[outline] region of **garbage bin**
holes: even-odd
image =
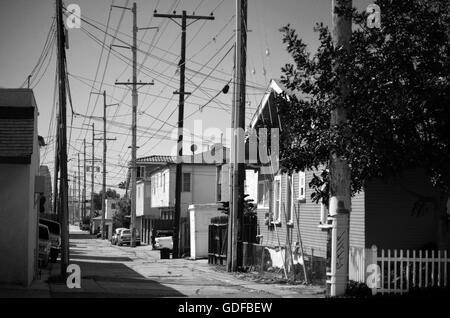
[[[170,259],[170,249],[164,248],[160,250],[160,258],[163,259]]]

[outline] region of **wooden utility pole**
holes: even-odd
[[[180,229],[181,207],[182,175],[182,166],[183,144],[184,111],[185,95],[189,95],[191,93],[185,92],[185,75],[186,53],[186,38],[187,20],[214,20],[214,15],[206,16],[187,15],[186,11],[184,9],[181,15],[176,13],[172,14],[158,14],[155,9],[154,17],[168,18],[174,21],[181,26],[182,35],[181,38],[181,57],[179,65],[180,69],[180,87],[179,91],[173,93],[179,95],[178,130],[177,155],[176,172],[175,201],[174,231],[173,240],[173,258],[177,258],[181,257],[180,248]],[[175,19],[181,19],[181,24],[175,21]]]
[[[59,200],[58,185],[58,179],[60,162],[59,157],[59,144],[60,124],[59,113],[57,116],[57,130],[56,134],[55,155],[54,173],[53,192],[53,213],[57,215],[58,222],[61,222],[61,217],[59,209],[59,203],[58,205]]]
[[[137,168],[136,164],[137,150],[137,137],[136,133],[137,129],[137,117],[138,95],[138,90],[137,86],[154,85],[154,82],[149,83],[137,82],[137,33],[139,30],[150,29],[158,29],[157,27],[137,28],[137,6],[134,1],[132,8],[117,6],[112,6],[112,7],[125,9],[131,11],[133,15],[133,28],[132,32],[133,36],[133,43],[131,47],[133,63],[132,72],[132,82],[121,82],[123,83],[116,82],[116,85],[132,85],[132,143],[131,150],[132,154],[131,163],[131,216],[130,224],[131,240],[130,246],[135,248],[136,244],[136,190]]]
[[[333,220],[331,237],[331,276],[329,280],[331,296],[337,296],[345,294],[348,278],[348,272],[349,254],[348,250],[349,242],[349,215],[351,208],[350,168],[345,158],[339,157],[334,151],[330,155],[330,198],[329,207],[330,215]],[[352,25],[351,18],[348,13],[352,7],[352,0],[332,0],[333,43],[336,49],[346,51],[350,51],[350,42],[352,31]],[[346,123],[348,114],[344,102],[349,92],[349,85],[347,75],[344,69],[340,67],[342,62],[339,58],[332,67],[339,70],[338,78],[339,76],[340,95],[335,99],[336,106],[331,113],[331,126],[339,126]],[[340,13],[345,11],[347,14]]]
[[[83,139],[84,149],[84,171],[83,176],[84,174],[83,181],[83,212],[82,221],[84,217],[85,219],[86,213],[86,139]]]
[[[67,163],[67,137],[66,114],[66,79],[65,56],[65,37],[62,4],[62,0],[56,0],[57,35],[57,68],[58,76],[59,98],[59,123],[58,128],[59,132],[58,137],[59,145],[58,150],[59,154],[60,172],[60,188],[59,186],[60,202],[61,240],[61,276],[66,278],[66,271],[69,260],[69,231],[68,208],[68,186]]]
[[[77,177],[78,183],[78,213],[80,217],[82,216],[82,212],[81,195],[81,185],[80,170],[81,166],[80,165],[80,153],[77,154],[78,160],[78,179]]]
[[[71,192],[72,198],[72,209],[69,209],[69,220],[70,218],[70,212],[72,212],[71,214],[72,224],[74,224],[74,218],[76,209],[76,205],[75,204],[77,195],[76,188],[76,175],[74,172],[73,176],[72,191],[69,191],[70,194]]]
[[[94,174],[95,154],[95,132],[94,127],[95,129],[94,123],[92,123],[92,151],[91,170],[91,200],[90,217],[90,221],[91,223],[94,217]],[[90,232],[92,232],[92,227],[91,230]]]
[[[103,95],[104,106],[103,109],[103,138],[97,139],[94,138],[94,140],[103,140],[103,172],[102,195],[102,206],[101,229],[101,238],[105,240],[105,235],[104,231],[105,225],[105,220],[106,206],[105,202],[106,198],[106,176],[107,172],[106,169],[107,141],[115,141],[117,138],[108,139],[106,133],[106,111],[107,107],[111,106],[115,106],[119,104],[114,104],[106,105],[106,91],[103,91],[103,93],[92,93],[95,94]]]
[[[241,238],[243,231],[243,213],[244,193],[245,171],[245,147],[241,144],[244,140],[245,122],[246,84],[247,25],[247,9],[248,5],[247,0],[236,0],[236,59],[234,109],[232,113],[234,117],[232,120],[233,124],[232,157],[231,177],[233,190],[230,199],[230,212],[228,229],[230,233],[231,239],[230,249],[227,252],[227,271],[237,271],[239,263],[238,242]]]

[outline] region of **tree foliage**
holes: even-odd
[[[94,193],[94,210],[102,210],[102,198],[103,190],[99,190],[101,191],[97,194],[98,193]],[[118,194],[115,190],[108,188],[106,192],[106,198],[118,199],[120,198],[120,194]]]
[[[117,211],[113,216],[113,228],[120,228],[122,227],[129,228],[130,224],[131,206],[130,201],[128,197],[124,197],[119,200],[117,205],[118,207]]]
[[[329,29],[322,23],[317,24],[315,29],[319,35],[320,45],[314,54],[309,53],[305,44],[294,29],[287,25],[280,30],[293,62],[282,67],[281,83],[286,86],[289,97],[279,96],[276,101],[283,126],[280,137],[280,164],[290,172],[313,168],[322,169],[327,168],[330,152],[334,151],[346,158],[351,167],[352,193],[360,191],[364,182],[374,178],[396,176],[411,168],[424,168],[434,186],[448,192],[450,184],[450,4],[447,0],[424,1],[420,0],[403,1],[377,0],[381,10],[381,29],[369,29],[366,24],[366,15],[353,9],[351,13],[354,25],[349,52],[334,47]],[[351,92],[345,100],[348,117],[347,123],[338,127],[330,125],[330,114],[336,105],[334,101],[340,94],[338,73],[346,73]],[[327,182],[328,174],[316,178],[311,186],[319,190]],[[315,199],[324,198],[317,190]],[[338,67],[333,67],[338,59],[341,63]]]

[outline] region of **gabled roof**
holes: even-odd
[[[282,125],[280,124],[280,120],[277,107],[273,102],[274,94],[280,94],[284,92],[289,96],[295,95],[299,99],[307,99],[309,96],[291,90],[287,88],[282,84],[280,80],[276,79],[271,79],[270,83],[262,100],[255,112],[249,125],[250,128],[255,128],[259,125],[269,126],[274,128],[278,128],[282,129]]]
[[[0,89],[0,163],[25,164],[30,164],[35,138],[35,111],[36,106],[33,93],[30,89]]]

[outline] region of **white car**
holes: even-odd
[[[126,228],[117,228],[112,236],[111,241],[112,245],[116,245],[118,244],[118,240],[120,235],[123,230],[126,230]]]
[[[129,229],[123,229],[118,236],[117,245],[121,246],[124,245],[128,244],[129,246],[131,243],[131,230]],[[141,243],[139,231],[135,228],[135,240],[136,246],[140,246]]]
[[[155,249],[168,249],[173,250],[173,241],[172,236],[167,236],[165,237],[159,237],[155,238],[154,250]]]

